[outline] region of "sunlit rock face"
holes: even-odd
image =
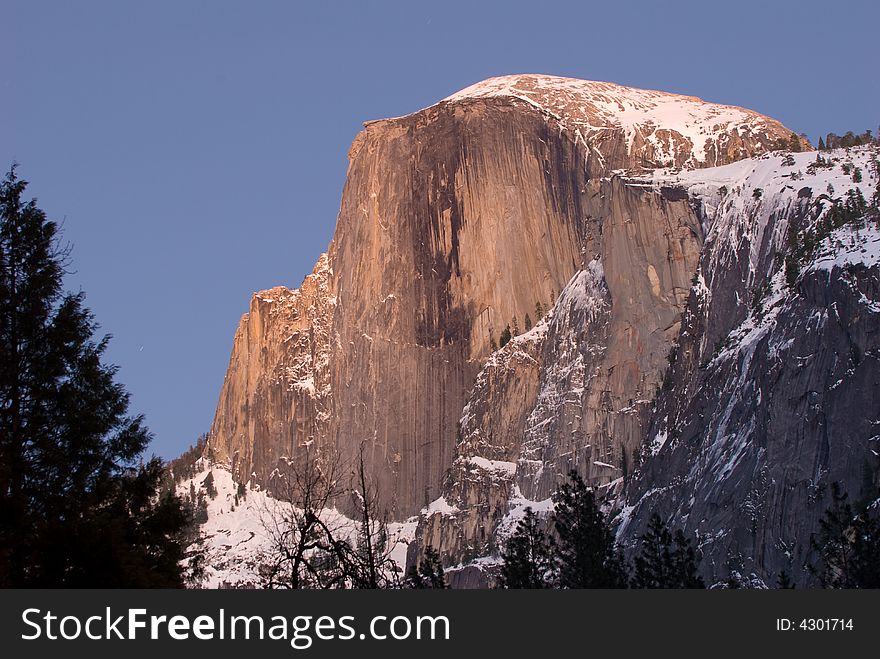
[[[420,538],[461,559],[493,548],[495,525],[519,501],[545,501],[562,474],[575,467],[597,484],[612,483],[622,476],[650,421],[651,403],[661,385],[700,256],[705,228],[690,196],[672,184],[649,188],[628,183],[623,177],[666,166],[704,168],[767,152],[781,141],[798,140],[780,123],[747,110],[710,104],[694,98],[572,79],[525,75],[487,80],[412,115],[368,123],[354,141],[334,239],[299,289],[276,288],[256,294],[236,336],[208,447],[215,457],[230,464],[235,478],[271,488],[273,476],[307,447],[334,447],[348,461],[362,450],[370,476],[378,484],[383,508],[395,520],[409,517],[441,498],[461,515],[453,521],[420,525]],[[518,337],[496,352],[507,326]]]

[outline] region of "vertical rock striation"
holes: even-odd
[[[651,401],[661,385],[702,244],[702,228],[686,198],[670,198],[669,193],[629,187],[616,176],[596,186],[586,202],[593,218],[588,225],[585,253],[592,256],[563,289],[548,317],[530,332],[516,338],[489,361],[476,380],[461,421],[462,439],[442,496],[446,504],[424,514],[412,549],[413,561],[424,546],[435,546],[454,564],[497,551],[500,539],[526,507],[549,510],[551,493],[573,468],[597,486],[618,482],[629,471],[632,453],[639,447],[651,412]]]
[[[230,463],[236,478],[270,486],[273,471],[307,445],[332,446],[350,458],[363,446],[369,472],[378,484],[386,511],[401,520],[427,506],[481,510],[454,526],[420,529],[420,537],[459,557],[487,546],[512,500],[544,501],[563,472],[578,466],[597,484],[620,479],[649,419],[650,401],[661,382],[704,236],[690,199],[671,186],[653,190],[631,185],[613,173],[624,169],[640,171],[663,165],[700,168],[735,161],[799,139],[777,122],[750,111],[669,94],[546,76],[512,76],[483,82],[413,115],[368,123],[353,144],[335,235],[327,253],[297,291],[278,288],[255,295],[238,331],[208,445],[217,457]],[[499,353],[492,354],[505,326],[524,331],[527,314],[537,322],[538,309],[554,309],[548,317]]]

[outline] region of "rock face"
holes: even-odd
[[[268,484],[273,469],[290,456],[305,442],[328,434],[331,399],[329,358],[333,312],[336,304],[332,291],[332,272],[325,253],[297,290],[278,287],[254,294],[249,313],[243,316],[235,335],[231,359],[221,392],[208,447],[213,458],[228,465],[237,481]]]
[[[461,420],[462,440],[442,497],[452,511],[441,505],[436,516],[429,507],[412,550],[431,544],[457,563],[498,550],[496,528],[505,529],[505,517],[515,518],[525,506],[549,510],[551,493],[572,468],[599,486],[620,479],[629,469],[632,455],[641,442],[651,410],[651,402],[662,381],[702,244],[702,228],[685,196],[671,201],[668,194],[626,186],[618,177],[596,187],[593,224],[586,252],[594,257],[574,275],[560,295],[549,316],[529,332],[514,339],[488,361],[475,382]]]
[[[877,171],[857,183],[846,169],[870,171],[877,152],[868,147],[829,155],[830,167],[810,172],[811,154],[797,154],[787,166],[780,155],[718,170],[707,177],[692,172],[679,183],[705,201],[705,219],[711,226],[687,308],[673,364],[651,420],[640,474],[628,484],[618,537],[630,544],[643,532],[653,511],[697,537],[703,556],[702,571],[710,583],[738,574],[748,581],[773,585],[783,568],[800,586],[814,583],[803,565],[812,561],[809,539],[830,502],[830,483],[839,482],[857,506],[875,500],[880,482],[878,392],[880,388],[880,228],[873,221],[838,228],[821,242],[797,279],[787,284],[782,256],[799,246],[789,226],[801,231],[823,225],[831,208],[828,189],[843,198],[858,189],[867,200],[876,192]]]
[[[658,411],[678,384],[663,381],[677,341],[679,354],[697,329],[680,325],[694,303],[693,275],[713,257],[717,281],[718,314],[732,324],[743,309],[730,301],[738,274],[703,245],[707,231],[717,231],[695,179],[685,186],[672,172],[653,180],[644,173],[663,166],[690,168],[688,175],[770,151],[782,144],[804,146],[786,127],[754,112],[670,94],[546,76],[509,76],[480,83],[413,115],[368,123],[353,143],[336,231],[328,252],[296,292],[280,287],[256,294],[238,330],[208,446],[216,458],[229,464],[236,479],[271,487],[272,473],[306,446],[331,446],[350,457],[361,449],[390,517],[400,519],[422,512],[412,558],[428,543],[438,547],[449,564],[489,555],[525,505],[549,511],[549,495],[569,469],[576,468],[594,483],[617,491],[636,466],[633,454],[658,427]],[[500,350],[495,350],[507,325],[516,337]],[[638,483],[647,483],[648,466],[642,464]],[[636,498],[638,490],[627,478],[628,496]]]
[[[569,131],[588,153],[586,165],[591,176],[600,176],[614,169],[627,168],[686,167],[690,168],[719,166],[754,155],[773,147],[797,145],[806,149],[811,148],[807,141],[790,132],[777,122],[755,112],[741,108],[707,103],[698,98],[657,91],[637,89],[606,82],[597,82],[538,75],[515,75],[489,79],[471,86],[447,98],[451,102],[469,101],[473,99],[502,98],[512,102],[520,101],[534,107]]]

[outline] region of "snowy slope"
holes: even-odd
[[[623,129],[628,152],[632,149],[637,139],[652,145],[658,162],[672,161],[679,146],[671,132],[676,133],[687,142],[692,155],[683,166],[712,166],[720,162],[719,148],[708,153],[707,145],[724,145],[735,134],[741,137],[767,135],[785,139],[791,133],[774,120],[749,110],[734,106],[709,103],[699,98],[652,90],[646,90],[609,83],[543,75],[526,74],[495,77],[472,85],[446,98],[441,102],[454,102],[468,99],[502,97],[519,99],[539,109],[573,131],[588,145],[600,139],[608,130]]]
[[[206,581],[201,586],[207,588],[259,586],[260,555],[270,547],[264,524],[275,510],[291,505],[275,499],[258,489],[247,488],[246,497],[235,506],[235,496],[238,488],[228,468],[219,464],[210,465],[204,460],[199,460],[200,471],[192,478],[184,480],[178,485],[178,493],[183,496],[190,491],[191,484],[198,491],[203,488],[202,484],[208,473],[212,472],[217,495],[214,499],[208,498],[208,520],[201,528],[200,534],[207,557]],[[390,540],[394,546],[391,556],[401,569],[405,566],[407,546],[414,533],[415,521],[399,523],[390,523],[388,527]],[[356,523],[333,509],[324,512],[324,519],[333,526],[337,523],[351,528],[351,532],[355,533]]]

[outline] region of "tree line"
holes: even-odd
[[[848,131],[842,136],[829,132],[824,139],[820,137],[818,143],[818,149],[821,151],[842,148],[849,148],[869,144],[880,144],[880,131],[876,139],[869,128],[863,133],[857,134],[852,131]]]
[[[790,288],[796,285],[803,265],[808,264],[824,241],[828,240],[836,229],[847,226],[857,230],[862,230],[870,223],[880,229],[880,185],[875,186],[874,194],[867,200],[859,187],[850,188],[843,197],[834,197],[834,188],[829,184],[828,188],[816,198],[810,215],[801,222],[789,221],[784,259],[785,277]],[[854,182],[862,182],[862,173],[858,168],[845,163],[841,166],[845,174],[851,175]],[[869,163],[875,181],[880,179],[880,161],[875,154]],[[811,166],[833,168],[833,163],[819,155]]]
[[[541,521],[531,508],[527,508],[501,554],[502,563],[498,587],[514,589],[569,588],[602,588],[681,589],[706,588],[698,573],[699,561],[696,550],[681,530],[671,532],[656,513],[652,516],[647,530],[640,540],[640,547],[631,566],[625,559],[608,519],[601,509],[595,493],[576,472],[571,471],[568,482],[563,483],[553,495],[552,533],[545,532]]]
[[[552,497],[556,508],[550,519],[551,532],[544,531],[545,523],[528,507],[501,553],[502,564],[498,587],[521,589],[572,588],[698,589],[707,587],[699,573],[700,554],[680,528],[672,532],[657,513],[652,515],[645,533],[640,536],[631,564],[625,560],[622,549],[616,544],[611,524],[602,511],[593,489],[589,488],[576,472],[571,472],[568,482],[563,484]],[[880,588],[880,512],[877,505],[867,505],[857,515],[839,484],[831,486],[831,504],[820,521],[819,533],[811,536],[810,547],[815,559],[803,566],[822,588]],[[776,577],[776,588],[793,588],[791,575],[783,569]],[[743,581],[732,574],[721,586],[727,588],[742,588]]]
[[[264,524],[271,539],[260,565],[262,588],[449,588],[438,550],[427,545],[420,561],[404,573],[391,557],[387,525],[376,509],[376,496],[365,475],[362,455],[354,471],[355,484],[348,491],[360,506],[354,532],[348,523],[328,516],[333,497],[346,494],[340,484],[339,459],[303,459],[284,480],[292,485],[285,493],[276,489],[277,500],[290,505],[274,504]],[[671,530],[655,512],[627,561],[597,495],[575,471],[553,494],[554,512],[543,520],[528,506],[501,551],[496,587],[507,589],[629,588],[636,589],[702,589],[707,587],[700,573],[700,553],[681,529]],[[820,532],[810,539],[814,560],[803,567],[824,588],[880,588],[880,524],[877,511],[866,507],[856,515],[838,484],[832,485],[832,503],[820,523]],[[726,588],[751,587],[734,573],[717,585]],[[776,588],[793,588],[791,574],[783,570],[776,577]]]

